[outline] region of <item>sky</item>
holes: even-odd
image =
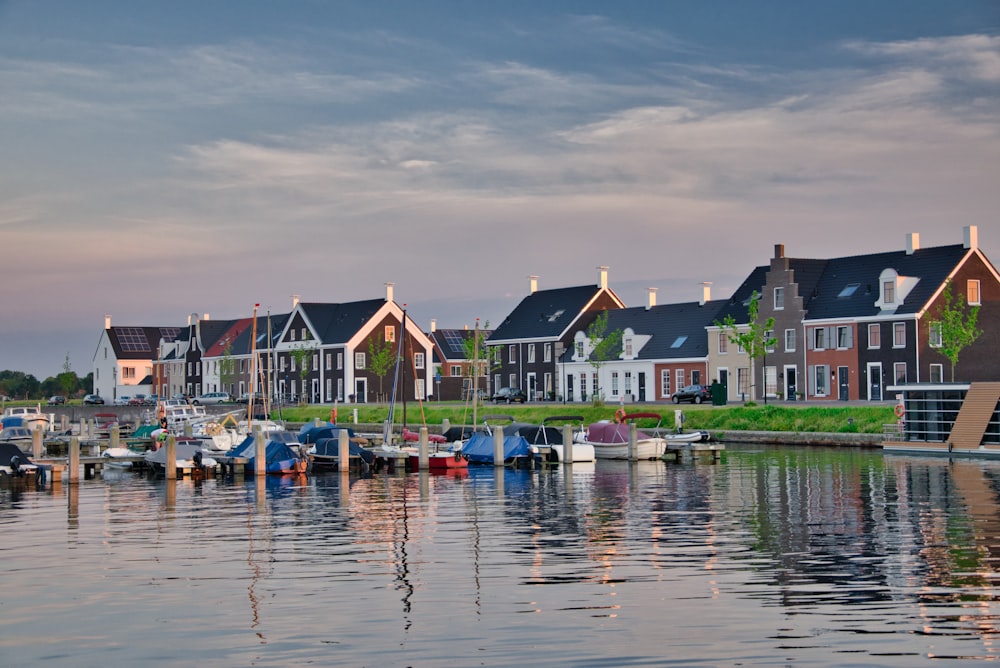
[[[963,226],[978,225],[980,246],[996,265],[1000,252],[1000,4],[992,0],[951,2],[918,0],[701,2],[617,1],[220,1],[0,0],[0,368],[29,372],[42,381],[69,366],[81,376],[89,374],[106,315],[121,326],[182,326],[193,312],[220,319],[289,311],[293,300],[339,303],[383,297],[392,282],[396,300],[423,329],[499,324],[537,281],[540,290],[598,283],[599,266],[608,266],[609,284],[629,306],[645,305],[651,286],[659,304],[697,300],[708,281],[714,298],[724,298],[783,243],[787,257],[835,257],[903,249],[907,233],[919,232],[922,247],[961,243]]]

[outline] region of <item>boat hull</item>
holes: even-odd
[[[428,469],[433,471],[442,470],[468,468],[468,461],[459,453],[443,452],[433,453],[428,455]],[[415,470],[419,468],[419,455],[410,454],[409,459],[409,464],[410,468]]]
[[[639,439],[635,444],[634,459],[649,460],[662,458],[666,451],[667,440],[662,438]],[[627,460],[629,456],[629,443],[608,443],[586,442],[580,445],[592,445],[596,459],[615,460]]]

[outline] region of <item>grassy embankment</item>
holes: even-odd
[[[729,431],[742,430],[819,433],[882,433],[883,425],[896,422],[892,407],[883,405],[819,406],[814,404],[745,406],[741,405],[713,406],[684,404],[681,408],[685,415],[685,428]],[[548,416],[579,415],[587,423],[613,418],[617,405],[611,403],[599,408],[590,405],[532,404],[525,406],[519,405],[481,406],[478,410],[478,419],[491,415],[508,415],[519,421],[538,424]],[[472,410],[459,402],[433,402],[423,404],[411,403],[407,405],[406,423],[412,430],[423,424],[438,427],[446,417],[453,425],[472,423]],[[358,410],[358,423],[380,424],[388,417],[388,407],[383,404],[362,404],[339,407],[338,417],[341,422],[353,420],[353,409]],[[303,422],[318,418],[326,420],[330,419],[330,405],[287,408],[282,410],[282,419],[293,422]],[[654,412],[663,416],[663,426],[673,427],[675,406],[671,404],[634,404],[626,407],[627,412]],[[394,420],[395,424],[402,424],[402,407],[396,404]],[[648,427],[655,425],[656,420],[640,420],[638,425]]]

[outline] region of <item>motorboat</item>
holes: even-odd
[[[25,427],[21,426],[4,427],[0,432],[0,442],[5,443],[11,443],[20,448],[30,449],[32,446],[33,438],[32,431]]]
[[[17,479],[32,476],[37,476],[39,469],[19,447],[14,441],[0,441],[0,480],[5,481],[11,479]]]
[[[202,443],[199,438],[177,437],[175,453],[175,470],[198,470],[215,469],[219,463],[214,458],[205,456],[202,450]],[[161,474],[165,472],[167,463],[167,447],[164,443],[155,450],[147,451],[144,455],[144,459],[148,467],[156,473]]]
[[[584,416],[572,415],[564,416],[551,416],[544,419],[541,425],[530,425],[518,427],[517,431],[528,440],[536,459],[544,463],[558,463],[566,461],[564,441],[563,425],[572,425],[572,434],[578,434],[583,433]],[[591,444],[578,441],[574,435],[572,454],[572,462],[593,462],[595,458],[595,450]]]
[[[586,434],[580,436],[580,442],[592,444],[597,459],[628,459],[631,424],[637,420],[648,419],[657,419],[657,424],[649,429],[637,429],[633,457],[640,460],[661,458],[665,455],[668,444],[691,443],[705,440],[706,432],[669,433],[661,431],[662,416],[656,413],[639,413],[629,414],[619,411],[615,421],[603,421],[591,424],[588,428]]]
[[[284,430],[277,430],[261,435],[266,438],[265,447],[265,473],[270,474],[300,474],[306,472],[308,462],[302,451],[302,445],[294,433]],[[256,438],[250,435],[240,444],[225,454],[229,458],[238,458],[246,461],[245,471],[250,474],[256,473]]]

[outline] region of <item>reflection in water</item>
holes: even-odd
[[[730,447],[721,463],[603,462],[560,470],[470,469],[459,476],[394,473],[355,478],[338,474],[257,481],[152,481],[133,476],[82,483],[71,490],[0,491],[0,528],[16,539],[0,542],[2,604],[0,656],[4,664],[93,665],[360,665],[723,665],[908,665],[941,660],[979,661],[997,659],[997,553],[1000,549],[1000,463],[884,456],[877,451],[813,448]],[[51,644],[34,643],[40,627]]]

